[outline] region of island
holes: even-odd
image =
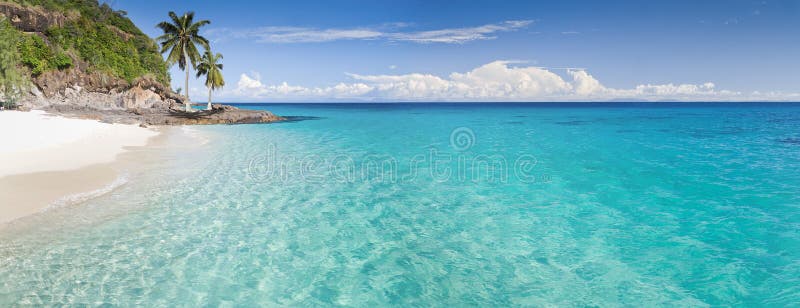
[[[172,59],[168,47],[145,35],[126,15],[125,11],[115,11],[106,3],[100,4],[96,0],[68,1],[37,0],[33,1],[0,1],[0,39],[4,55],[0,60],[0,101],[5,109],[29,110],[36,109],[68,117],[94,119],[109,123],[156,125],[248,124],[277,122],[285,119],[266,111],[241,109],[227,105],[208,103],[206,110],[194,110],[187,94],[181,95],[170,89],[169,65],[177,64],[189,74],[187,66],[203,68],[203,57],[182,53],[190,58]],[[218,88],[221,80],[212,80],[211,72],[205,71],[211,81],[209,91]],[[178,16],[170,11],[170,17],[185,18],[191,13]],[[167,53],[166,61],[162,55],[163,51]]]

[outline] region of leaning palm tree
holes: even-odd
[[[169,15],[172,21],[171,23],[166,21],[160,23],[156,26],[163,30],[164,34],[156,39],[161,45],[161,54],[169,52],[166,60],[168,65],[171,66],[177,63],[180,69],[186,71],[185,87],[186,97],[186,112],[191,111],[191,102],[189,98],[189,87],[188,85],[190,70],[186,63],[191,63],[191,68],[195,67],[200,58],[200,54],[196,45],[199,45],[208,51],[209,47],[209,41],[199,34],[200,27],[207,25],[211,21],[205,20],[194,22],[194,12],[188,12],[180,17],[170,10]]]
[[[206,50],[197,67],[197,77],[204,75],[206,76],[205,84],[208,88],[209,94],[207,110],[212,110],[212,91],[224,86],[225,82],[221,71],[223,68],[223,64],[217,63],[223,58],[221,53],[213,54],[210,50]]]

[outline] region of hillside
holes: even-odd
[[[133,24],[124,11],[115,11],[106,4],[98,4],[97,0],[0,0],[0,102],[10,106],[9,102],[24,108],[34,108],[72,117],[96,119],[112,123],[138,123],[142,125],[238,124],[251,123],[267,123],[286,120],[269,112],[260,110],[241,110],[235,107],[215,104],[212,109],[194,113],[184,113],[184,98],[169,90],[169,77],[166,64],[159,52],[157,44]]]
[[[169,90],[169,77],[166,64],[159,53],[157,44],[133,24],[124,11],[116,11],[106,4],[99,4],[97,0],[0,0],[0,41],[14,42],[16,54],[9,54],[0,58],[8,69],[16,69],[18,74],[36,86],[28,93],[21,93],[23,97],[27,95],[54,102],[68,102],[79,94],[94,95],[93,101],[100,100],[103,107],[130,107],[119,94],[135,86],[146,87],[163,100],[180,98]],[[98,97],[98,94],[117,94],[117,97]]]

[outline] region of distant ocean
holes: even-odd
[[[292,117],[293,122],[265,125],[191,127],[207,144],[165,151],[163,162],[102,197],[39,215],[27,226],[0,233],[0,304],[70,304],[136,306],[208,305],[381,306],[655,306],[788,306],[800,304],[800,103],[570,103],[488,104],[247,104],[240,108],[264,109]]]

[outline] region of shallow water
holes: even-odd
[[[800,301],[800,145],[800,104],[509,104],[277,105],[249,106],[296,117],[300,121],[270,125],[201,127],[198,132],[208,143],[165,150],[163,160],[113,192],[87,202],[21,220],[0,233],[0,304],[177,305],[395,305],[567,305],[571,306],[662,305],[792,305]]]

